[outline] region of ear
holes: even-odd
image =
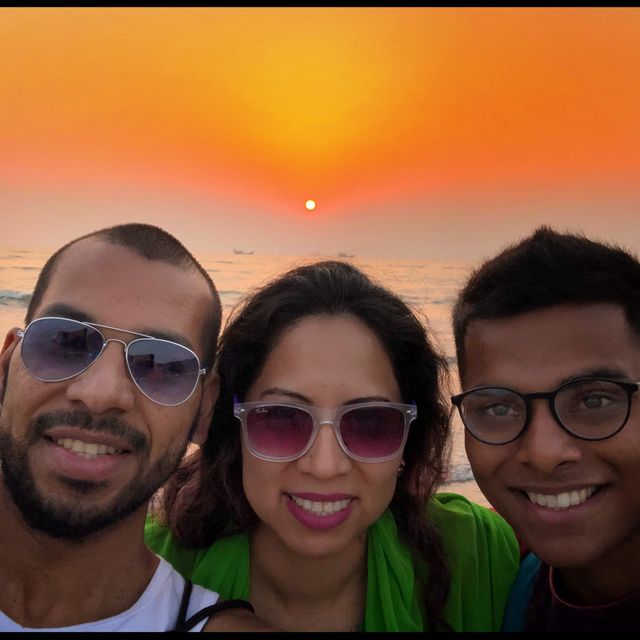
[[[219,376],[217,372],[213,371],[207,375],[203,384],[203,388],[199,411],[195,426],[190,437],[191,441],[196,444],[201,445],[205,443],[207,439],[214,409],[219,393]]]
[[[4,342],[0,355],[4,356],[5,352],[9,350],[13,351],[19,339],[18,335],[19,327],[15,327],[10,329],[5,337]]]
[[[13,352],[18,344],[19,338],[17,332],[20,330],[16,327],[10,329],[5,337],[1,352],[0,353],[0,391],[4,387],[6,380],[5,378],[9,368],[9,363]]]

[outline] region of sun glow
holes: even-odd
[[[305,206],[308,211],[312,211],[315,210],[316,206],[316,202],[313,200],[310,199],[305,202]]]

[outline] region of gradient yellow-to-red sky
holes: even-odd
[[[457,9],[433,8],[65,8],[0,9],[0,187],[7,190],[9,203],[28,212],[30,195],[67,193],[66,215],[76,215],[71,203],[76,194],[132,193],[186,195],[206,201],[242,202],[263,219],[290,220],[306,216],[303,202],[312,197],[319,203],[315,215],[348,219],[351,212],[401,201],[414,203],[407,220],[434,216],[432,203],[463,194],[541,194],[601,191],[632,192],[637,186],[640,163],[640,9],[566,8]],[[194,220],[207,218],[206,207]]]

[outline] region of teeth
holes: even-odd
[[[347,499],[329,502],[312,501],[305,499],[301,499],[294,495],[291,495],[291,499],[299,506],[305,510],[315,515],[326,516],[340,511],[346,508],[351,501],[351,499]]]
[[[91,459],[97,456],[118,454],[123,452],[111,446],[108,446],[104,444],[88,443],[80,440],[68,438],[56,440],[56,444],[72,451],[81,457],[87,459]]]
[[[548,495],[531,492],[526,492],[530,501],[537,505],[555,510],[562,510],[570,507],[579,505],[587,501],[596,491],[597,487],[592,487],[588,489],[583,489],[555,494]]]

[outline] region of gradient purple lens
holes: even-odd
[[[287,458],[297,455],[306,447],[313,432],[313,420],[311,415],[299,408],[279,405],[281,406],[264,406],[251,409],[246,416],[246,431],[251,448],[258,453],[273,458]]]
[[[71,320],[42,318],[30,324],[23,338],[21,349],[21,356],[25,367],[30,374],[39,379],[52,382],[62,380],[78,374],[91,365],[100,354],[103,346],[103,339],[100,332],[91,327]]]
[[[157,402],[170,405],[182,402],[191,395],[197,383],[199,376],[199,363],[195,356],[187,349],[176,343],[157,339],[139,339],[130,343],[127,352],[128,363],[131,374],[136,383],[144,393]]]
[[[389,457],[399,452],[404,439],[405,425],[404,415],[398,408],[379,406],[374,407],[354,408],[343,414],[340,423],[340,433],[343,441],[349,452],[358,457],[368,459],[375,459]]]
[[[31,323],[24,334],[21,347],[21,356],[26,370],[37,379],[49,382],[65,380],[83,372],[100,356],[104,345],[104,337],[99,331],[88,324],[61,318],[42,318]],[[179,404],[188,398],[194,390],[199,378],[199,362],[192,352],[179,344],[159,339],[140,339],[130,343],[127,350],[128,365],[132,378],[142,391],[155,401],[167,405]]]

